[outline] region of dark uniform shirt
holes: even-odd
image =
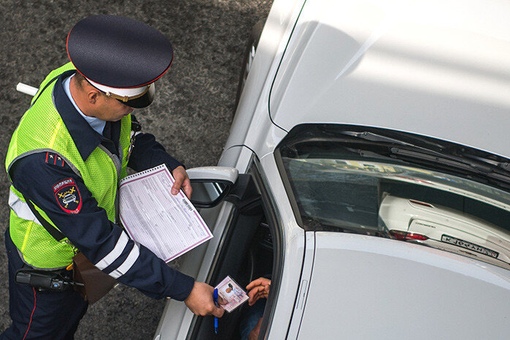
[[[190,293],[194,283],[194,279],[171,268],[144,246],[135,244],[131,239],[124,243],[126,234],[122,227],[109,220],[105,210],[99,207],[96,200],[80,178],[62,158],[50,152],[40,152],[25,157],[15,162],[10,172],[14,187],[38,205],[58,227],[63,234],[93,263],[97,263],[109,255],[109,265],[102,270],[108,273],[114,272],[131,256],[129,262],[138,254],[136,259],[127,272],[116,279],[120,282],[136,288],[148,296],[155,298],[171,297],[178,300],[184,300]],[[75,108],[64,91],[62,80],[73,73],[66,72],[58,79],[54,89],[54,97],[55,105],[71,135],[83,159],[87,158],[101,143],[111,151],[116,153],[120,131],[120,122],[107,123],[109,139],[95,132]],[[132,170],[141,171],[165,163],[171,171],[181,164],[166,152],[163,146],[156,141],[153,135],[140,133],[136,137],[128,165]],[[67,213],[61,209],[54,195],[53,186],[66,178],[73,178],[81,195],[83,205],[77,214]]]

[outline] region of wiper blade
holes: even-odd
[[[403,145],[414,146],[413,144],[408,143],[401,140],[381,135],[366,131],[359,132],[355,131],[342,131],[342,134],[345,135],[353,137],[362,139],[373,142],[383,143],[387,143]]]
[[[469,176],[476,177],[484,182],[493,181],[508,188],[510,184],[510,162],[503,158],[492,155],[485,157],[485,153],[476,151],[467,151],[470,149],[449,143],[419,136],[393,132],[388,135],[364,129],[359,131],[345,130],[340,133],[351,138],[351,142],[358,141],[355,145],[347,146],[351,151],[367,158],[390,158],[417,164],[421,164],[433,169],[442,169],[446,171],[459,173]]]
[[[481,157],[469,154],[466,154],[465,157],[467,158],[477,160],[475,161],[486,163],[498,168],[499,168],[505,171],[510,171],[510,163],[508,162],[503,162],[495,160],[485,157]]]
[[[489,158],[469,153],[455,154],[447,151],[448,147],[439,143],[434,143],[428,139],[426,141],[416,136],[412,141],[400,139],[380,134],[368,131],[342,131],[343,135],[365,140],[374,143],[365,145],[368,147],[359,150],[359,153],[366,156],[372,154],[377,154],[381,155],[381,150],[372,149],[374,145],[386,147],[390,148],[390,152],[383,155],[387,156],[390,154],[416,156],[415,158],[426,158],[430,161],[444,161],[449,162],[454,161],[453,165],[458,166],[461,164],[470,168],[474,168],[484,173],[490,173],[495,167],[506,171],[510,171],[510,162],[503,162]]]
[[[412,163],[419,163],[430,166],[432,162],[435,168],[441,168],[447,171],[455,169],[455,173],[461,172],[468,176],[475,177],[486,182],[495,181],[499,185],[510,188],[510,177],[507,171],[508,166],[502,167],[499,162],[494,165],[494,162],[489,163],[486,159],[478,159],[474,157],[464,157],[446,154],[447,155],[432,151],[425,152],[403,149],[394,147],[390,150],[397,158],[406,161],[410,161],[409,158],[412,158]]]
[[[391,152],[396,155],[400,159],[404,157],[406,158],[410,157],[414,159],[427,161],[442,165],[443,166],[452,166],[458,169],[463,169],[471,172],[474,171],[478,173],[483,173],[485,174],[492,171],[492,167],[479,163],[467,162],[464,158],[441,154],[441,153],[428,150],[425,152],[421,151],[417,151],[392,147]]]

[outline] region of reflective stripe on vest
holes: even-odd
[[[26,202],[22,201],[11,189],[9,192],[9,199],[8,203],[10,207],[14,212],[19,217],[23,219],[31,221],[37,224],[42,226],[41,224],[31,210]]]

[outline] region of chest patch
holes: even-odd
[[[69,178],[59,182],[53,186],[54,194],[57,202],[61,209],[68,214],[78,214],[82,207],[82,200],[80,192],[78,187],[75,182],[73,178]]]

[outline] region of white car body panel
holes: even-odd
[[[510,296],[510,278],[508,270],[484,264],[468,258],[413,244],[357,235],[317,232],[316,237],[316,248],[314,262],[322,265],[314,266],[304,314],[297,339],[379,339],[383,338],[400,339],[502,339],[508,337],[508,300]]]
[[[240,99],[227,142],[218,164],[225,166],[235,166],[241,171],[245,170],[249,158],[240,156],[242,148],[239,146],[244,145],[258,149],[261,147],[265,150],[256,154],[263,155],[271,152],[271,146],[274,146],[285,136],[286,132],[277,127],[271,122],[268,111],[268,104],[269,93],[271,89],[270,84],[278,69],[279,63],[286,47],[286,42],[289,38],[304,1],[305,0],[275,0],[273,4],[263,30],[257,49],[257,53]]]
[[[302,278],[302,269],[305,250],[308,245],[305,242],[305,232],[296,222],[294,214],[288,200],[287,194],[282,182],[273,155],[267,155],[260,160],[266,176],[266,187],[271,191],[270,193],[274,201],[278,205],[276,209],[282,232],[282,237],[286,241],[283,246],[283,259],[285,263],[283,270],[281,283],[278,292],[278,302],[274,312],[273,323],[276,323],[274,328],[272,328],[271,335],[274,339],[282,339],[286,337],[287,327],[279,327],[280,324],[290,324],[295,305],[295,299],[298,293],[301,280],[307,280]]]
[[[282,229],[284,266],[277,286],[272,287],[272,297],[275,301],[264,339],[355,339],[506,338],[510,332],[506,316],[510,314],[510,271],[466,257],[414,244],[379,238],[339,233],[305,232],[297,223],[276,165],[273,153],[277,145],[295,125],[308,122],[337,123],[386,128],[439,138],[509,157],[510,150],[506,141],[510,125],[510,91],[510,3],[503,1],[411,1],[275,0],[263,31],[226,145],[218,165],[235,168],[242,174],[256,161]],[[181,269],[201,281],[207,280],[208,272],[218,251],[231,208],[230,203],[224,203],[203,217],[209,223],[213,222],[213,239],[189,253],[182,260]],[[155,339],[185,339],[194,317],[182,302],[169,301],[157,331]]]
[[[510,126],[508,116],[510,101],[508,90],[510,86],[510,21],[506,18],[510,10],[510,3],[502,1],[408,1],[404,0],[384,1],[371,0],[353,1],[320,1],[308,0],[305,5],[282,61],[271,92],[270,112],[275,123],[287,131],[297,124],[307,122],[329,122],[381,127],[421,134],[459,143],[508,157],[510,153],[505,142]]]

